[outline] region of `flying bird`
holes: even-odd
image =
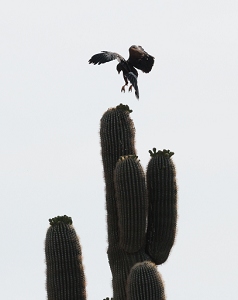
[[[99,65],[113,60],[117,60],[119,62],[116,68],[118,72],[118,74],[122,71],[125,84],[122,86],[121,91],[125,92],[125,88],[128,84],[128,79],[131,84],[128,91],[132,91],[132,86],[135,91],[135,95],[139,100],[139,92],[138,85],[137,81],[138,75],[137,69],[141,70],[142,72],[149,73],[154,65],[154,57],[150,55],[140,46],[132,45],[129,49],[129,58],[126,60],[120,55],[118,53],[106,51],[102,51],[100,53],[93,55],[89,61],[89,64]]]

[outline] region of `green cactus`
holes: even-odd
[[[116,196],[118,216],[118,223],[120,239],[120,247],[130,254],[138,251],[145,246],[148,209],[148,202],[144,171],[141,166],[139,161],[136,156],[128,156],[118,159],[114,173],[114,180]]]
[[[76,233],[72,225],[72,218],[65,216],[61,216],[49,220],[50,226],[47,231],[45,243],[45,250],[46,264],[47,268],[46,273],[47,277],[46,284],[48,300],[85,300],[86,296],[85,279],[82,261],[82,255],[80,243]]]
[[[147,167],[147,172],[146,176],[149,201],[148,227],[147,232],[147,238],[146,251],[157,265],[164,263],[168,257],[175,240],[177,216],[177,190],[175,178],[175,167],[170,157],[174,154],[168,150],[158,151],[157,153],[154,147],[153,152],[149,151],[151,155],[151,159]]]
[[[129,111],[120,107],[107,110],[101,119],[100,135],[101,139],[101,149],[106,187],[106,197],[108,240],[109,245],[107,250],[111,270],[113,277],[112,281],[113,287],[114,300],[122,299],[126,299],[126,293],[125,289],[127,277],[134,264],[141,261],[150,260],[149,256],[145,253],[143,249],[131,254],[125,251],[120,245],[120,235],[118,225],[118,211],[115,187],[114,184],[114,171],[117,161],[121,156],[132,155],[136,155],[135,145],[134,147],[135,132],[133,123],[129,116]]]
[[[156,265],[148,261],[138,263],[133,266],[128,277],[127,292],[127,300],[165,300],[164,288],[162,280],[157,270]]]
[[[129,115],[131,111],[128,106],[121,105],[105,112],[101,120],[100,134],[101,140],[101,149],[106,189],[106,199],[108,230],[108,257],[113,279],[112,281],[113,287],[114,300],[137,299],[136,296],[126,296],[126,291],[133,291],[130,279],[135,277],[128,276],[136,264],[147,261],[147,263],[139,265],[144,268],[151,274],[151,266],[148,262],[159,264],[165,262],[173,245],[175,236],[177,213],[177,191],[175,177],[175,169],[171,157],[174,154],[168,150],[156,151],[155,147],[151,152],[151,159],[148,165],[147,172],[147,180],[146,182],[144,172],[136,156],[135,143],[135,131],[133,122]],[[151,292],[150,288],[146,288],[147,283],[144,281],[143,294],[140,299],[150,299]],[[161,276],[156,270],[156,276],[158,282],[159,290],[163,291]],[[155,299],[165,299],[164,293],[161,292],[161,296]],[[131,286],[128,290],[126,286]]]
[[[174,153],[168,150],[158,151],[154,148],[149,151],[151,156],[146,172],[146,176],[136,154],[135,145],[135,130],[133,122],[129,115],[132,111],[129,107],[122,104],[105,112],[101,119],[100,130],[101,150],[104,172],[106,196],[108,243],[109,242],[107,253],[112,274],[113,300],[165,300],[163,282],[156,266],[165,262],[175,241],[177,215],[177,193],[175,168],[171,158]],[[48,300],[86,300],[85,281],[80,243],[72,224],[72,219],[66,216],[50,219],[50,226],[47,232],[45,244],[45,249],[47,269],[47,288]],[[110,300],[108,297],[103,300]]]

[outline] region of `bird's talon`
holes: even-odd
[[[132,87],[134,86],[130,85],[129,90],[127,91],[132,92]]]
[[[122,90],[120,91],[125,93],[125,87],[124,85],[121,89]]]

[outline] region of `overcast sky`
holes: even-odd
[[[238,0],[214,0],[118,1],[106,0],[96,1],[28,0],[16,1],[8,0],[1,3],[0,18],[0,191],[1,206],[0,233],[0,266],[1,298],[7,300],[46,300],[45,279],[44,242],[49,218],[66,214],[72,217],[74,226],[80,238],[87,281],[88,300],[99,300],[112,295],[111,284],[111,275],[106,256],[107,242],[104,183],[100,152],[99,125],[102,114],[109,108],[121,103],[128,104],[133,111],[131,115],[136,127],[136,147],[142,164],[145,168],[149,159],[148,150],[154,147],[161,149],[165,148],[175,152],[173,159],[176,166],[179,191],[179,208],[178,231],[175,245],[166,263],[158,268],[165,282],[165,289],[168,300],[238,300],[238,290],[237,192],[238,180],[237,136],[238,62]],[[140,101],[135,98],[134,93],[120,93],[123,82],[122,75],[116,74],[116,61],[100,66],[88,65],[88,58],[102,50],[116,51],[127,59],[129,47],[134,44],[140,45],[155,58],[155,65],[150,74],[139,73]]]

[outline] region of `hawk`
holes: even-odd
[[[135,95],[139,100],[139,91],[137,82],[138,74],[137,69],[141,70],[142,72],[149,73],[154,65],[154,57],[150,55],[140,46],[132,45],[129,49],[129,58],[126,60],[120,55],[118,53],[106,51],[102,51],[100,53],[93,55],[89,61],[89,64],[99,65],[117,59],[118,63],[119,62],[116,68],[118,72],[118,74],[122,71],[125,84],[122,86],[121,91],[125,92],[125,88],[128,84],[128,79],[131,84],[128,91],[132,91],[132,86],[135,91]]]

